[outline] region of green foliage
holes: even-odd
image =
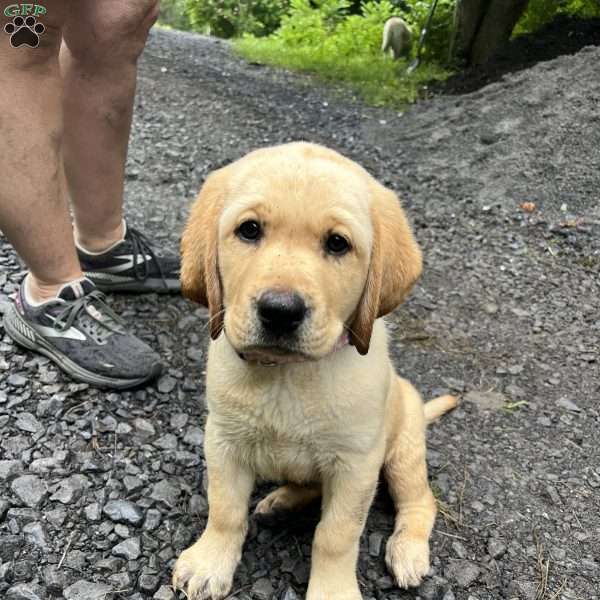
[[[191,24],[186,13],[186,0],[161,0],[159,23],[176,29],[185,30],[191,29]]]
[[[394,15],[394,6],[387,0],[381,0],[380,2],[368,1],[362,5],[362,15],[350,15],[336,27],[332,51],[336,52],[341,56],[358,56],[363,53],[375,56],[381,52],[382,25],[389,18]]]
[[[412,27],[415,44],[427,18],[430,6],[430,0],[318,0],[254,0],[248,3],[241,0],[162,0],[160,23],[180,29],[189,29],[226,38],[249,34],[260,37],[269,35],[277,30],[278,37],[288,45],[310,44],[319,43],[336,29],[337,41],[334,45],[345,55],[367,48],[369,52],[376,52],[380,46],[383,23],[391,16],[401,16]],[[427,38],[424,53],[424,57],[438,59],[445,56],[451,29],[454,0],[439,0],[434,19]]]
[[[362,2],[360,14],[351,14],[352,0],[290,0],[289,12],[282,19],[280,28],[272,35],[267,38],[258,39],[253,36],[246,36],[236,43],[236,48],[244,57],[255,62],[266,63],[293,69],[312,72],[329,81],[345,82],[355,89],[368,101],[375,104],[389,104],[399,106],[416,100],[425,82],[446,77],[448,73],[435,63],[423,65],[409,77],[406,73],[407,64],[404,60],[395,61],[383,55],[381,49],[383,26],[386,20],[392,16],[401,14],[409,24],[413,23],[414,39],[418,38],[417,32],[427,16],[428,2],[411,1],[414,6],[412,13],[403,13],[389,0],[367,0]],[[453,0],[440,0],[441,9],[438,23],[446,27],[443,13]],[[441,39],[441,31],[434,27],[432,40]],[[430,44],[429,57],[441,45]]]
[[[281,44],[290,48],[305,46],[336,54],[344,57],[361,54],[374,54],[379,52],[383,24],[393,13],[393,8],[389,0],[378,2],[369,1],[364,4],[362,15],[348,15],[347,11],[350,3],[346,0],[319,0],[317,9],[313,8],[308,0],[291,0],[290,14],[283,18],[281,26],[274,36]]]
[[[191,26],[195,30],[220,37],[229,38],[247,33],[257,36],[267,35],[273,32],[279,25],[283,16],[289,7],[289,0],[254,0],[248,3],[241,0],[179,0],[185,3],[185,10]]]
[[[446,61],[453,28],[455,0],[439,0],[426,37],[422,55],[427,60]],[[411,27],[414,34],[414,44],[418,43],[418,38],[427,21],[432,3],[431,0],[406,0],[407,10],[396,11]]]
[[[535,31],[550,21],[556,16],[561,14],[584,18],[600,17],[600,0],[530,0],[527,8],[525,12],[515,28],[513,35]]]

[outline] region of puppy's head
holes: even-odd
[[[360,354],[367,353],[374,320],[390,312],[403,301],[421,272],[421,255],[397,198],[356,164],[331,150],[307,143],[294,143],[256,151],[209,176],[194,205],[182,239],[182,289],[187,297],[209,307],[211,338],[216,339],[223,329],[236,351],[247,358],[277,363],[319,359],[332,352],[347,335]]]

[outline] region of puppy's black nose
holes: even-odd
[[[269,332],[276,335],[283,335],[292,333],[298,328],[306,316],[307,308],[302,297],[296,293],[290,292],[267,291],[262,294],[257,303],[258,316],[264,329]]]

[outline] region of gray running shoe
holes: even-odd
[[[102,292],[123,292],[146,293],[150,292],[167,293],[180,291],[180,261],[178,255],[164,250],[158,251],[147,237],[136,229],[126,226],[124,240],[101,254],[91,254],[80,248],[77,249],[83,272]]]
[[[22,284],[14,304],[7,311],[4,316],[5,332],[18,344],[47,356],[74,379],[101,387],[124,389],[138,386],[155,378],[163,371],[159,356],[146,344],[127,331],[121,319],[105,304],[103,295],[91,281],[85,279],[65,286],[61,291],[58,298],[37,306],[31,306],[26,301]]]

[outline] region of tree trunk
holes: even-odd
[[[465,63],[470,66],[483,64],[490,60],[503,45],[509,40],[513,29],[528,4],[528,0],[458,0],[456,6],[453,39],[451,47],[451,56],[452,60]]]
[[[483,19],[489,0],[457,0],[455,7],[454,18],[454,27],[453,36],[450,49],[450,59],[457,62],[468,63],[470,55],[470,50],[477,33],[479,26]]]

